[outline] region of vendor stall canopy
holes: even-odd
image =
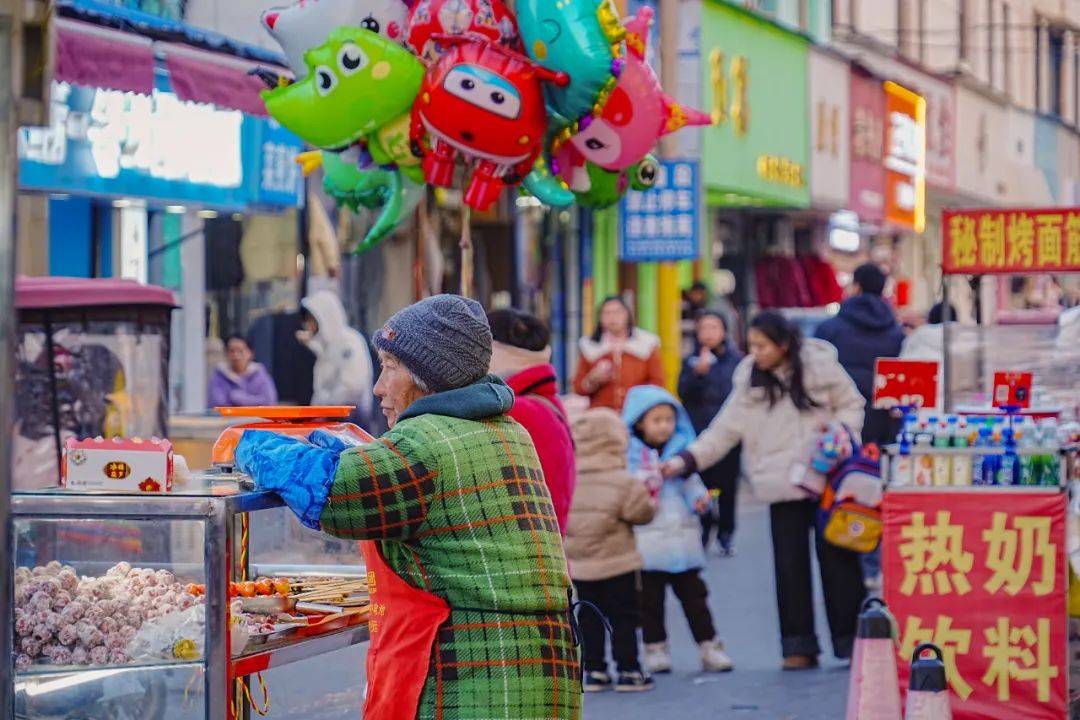
[[[95,279],[64,277],[31,277],[19,276],[15,283],[16,308],[20,310],[121,306],[158,306],[164,308],[178,307],[173,293],[165,288],[142,284],[134,280],[122,279]]]
[[[13,484],[16,490],[42,489],[59,485],[63,442],[70,438],[117,437],[165,437],[167,430],[170,314],[177,304],[171,291],[122,279],[88,279],[57,277],[18,277],[15,286],[17,319],[15,397],[15,424],[13,442]]]

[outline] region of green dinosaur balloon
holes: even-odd
[[[416,182],[397,170],[377,167],[361,168],[355,163],[337,153],[323,152],[324,188],[328,195],[340,206],[347,207],[355,212],[361,207],[373,210],[381,208],[381,212],[361,243],[353,250],[353,254],[360,254],[375,246],[398,228],[403,219],[414,211],[423,195],[424,185]]]
[[[552,174],[546,164],[539,162],[523,183],[526,190],[547,205],[555,207],[566,207],[576,203],[585,209],[600,210],[616,205],[630,188],[641,192],[655,186],[659,165],[654,156],[649,155],[639,163],[623,171],[609,171],[588,161],[585,166],[589,181],[587,189],[573,191],[561,180]]]
[[[298,82],[261,93],[269,114],[305,141],[321,149],[342,150],[364,139],[375,163],[414,166],[419,163],[410,150],[408,130],[411,109],[426,70],[420,60],[399,44],[362,28],[340,27],[331,31],[325,43],[307,51],[303,58],[309,69],[308,75]]]

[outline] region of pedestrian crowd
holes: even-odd
[[[616,296],[601,302],[594,333],[583,339],[572,387],[588,406],[569,410],[559,397],[549,329],[537,318],[512,308],[484,313],[476,303],[447,295],[430,298],[400,312],[372,337],[382,374],[372,388],[391,429],[377,443],[330,456],[330,449],[254,438],[236,454],[261,486],[278,490],[306,524],[341,537],[379,539],[378,565],[387,564],[417,592],[449,605],[449,620],[433,631],[434,653],[426,680],[445,690],[434,697],[425,683],[420,705],[429,710],[473,691],[479,716],[494,717],[506,709],[496,666],[509,670],[539,656],[559,669],[529,676],[537,698],[513,706],[551,717],[573,717],[572,701],[558,692],[562,679],[581,679],[585,691],[643,691],[654,687],[654,675],[673,671],[665,609],[671,589],[698,647],[702,672],[727,672],[735,666],[715,626],[703,573],[709,555],[734,556],[739,480],[769,507],[782,666],[786,671],[816,668],[821,651],[814,622],[812,556],[816,554],[833,652],[840,659],[851,658],[859,608],[880,572],[873,559],[827,542],[817,530],[818,503],[800,486],[823,432],[838,424],[869,442],[889,441],[893,420],[869,410],[875,358],[900,356],[905,337],[883,293],[886,276],[872,264],[855,271],[852,297],[810,339],[779,312],[762,311],[747,324],[745,357],[739,350],[723,313],[695,307],[693,346],[668,392],[658,337],[636,326],[630,305]],[[306,325],[302,340],[317,352],[316,385],[321,402],[361,404],[374,375],[363,337],[348,328],[338,302],[316,297],[305,301]],[[242,338],[229,339],[229,366],[216,375],[211,393],[229,403],[258,398],[258,368]],[[495,643],[476,643],[469,628],[511,629],[522,649],[512,658]],[[581,675],[566,670],[577,661],[552,661],[574,652],[567,622],[581,626]],[[450,661],[468,646],[472,670]],[[280,453],[272,463],[258,460],[258,454]]]

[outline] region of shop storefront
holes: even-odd
[[[846,65],[836,58],[811,51],[806,37],[784,30],[756,15],[726,4],[710,2],[702,7],[703,106],[712,113],[716,125],[703,130],[703,179],[709,212],[705,224],[718,261],[717,289],[728,291],[735,309],[744,316],[758,307],[819,308],[838,299],[834,272],[822,256],[828,210],[842,206],[847,197],[847,139],[841,131],[847,111]],[[814,80],[844,85],[834,92],[820,88],[812,99],[810,87]],[[812,156],[825,183],[813,184],[811,168]],[[811,210],[820,199],[822,214]]]
[[[77,21],[57,20],[57,67],[50,94],[49,126],[21,128],[18,140],[20,193],[26,205],[41,210],[23,219],[22,242],[38,246],[42,274],[82,277],[123,277],[161,284],[177,291],[184,310],[174,315],[173,409],[200,410],[205,406],[206,339],[245,331],[259,311],[296,303],[300,291],[298,214],[304,203],[303,180],[293,159],[303,148],[298,139],[261,114],[256,91],[246,80],[231,84],[231,96],[214,84],[245,77],[251,62]],[[64,57],[81,50],[90,61],[65,65]],[[114,54],[126,60],[120,71],[112,61]]]

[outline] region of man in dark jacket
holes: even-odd
[[[733,373],[743,357],[728,337],[726,320],[721,313],[711,310],[702,310],[697,314],[695,352],[685,359],[680,374],[678,389],[681,400],[691,419],[695,432],[700,434],[713,420],[731,392]],[[737,447],[720,462],[701,474],[704,483],[714,497],[719,494],[714,510],[702,518],[703,542],[707,550],[713,526],[717,527],[717,538],[721,555],[729,556],[734,554],[733,540],[737,491],[741,462],[740,448]]]
[[[867,401],[867,416],[863,432],[863,442],[887,443],[895,439],[896,429],[887,412],[871,410],[869,405],[873,392],[874,371],[876,358],[894,358],[899,356],[904,337],[903,332],[890,305],[881,297],[887,278],[876,264],[866,263],[856,269],[854,275],[855,295],[844,301],[837,316],[822,323],[817,329],[816,337],[831,343],[838,349],[839,360]]]

